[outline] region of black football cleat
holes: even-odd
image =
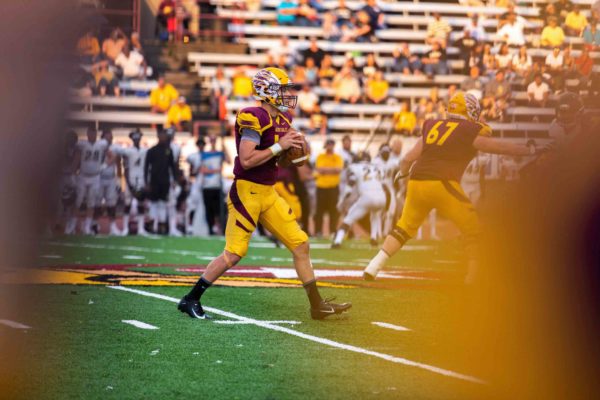
[[[372,275],[367,272],[363,272],[363,279],[366,281],[373,281],[375,280],[375,276]]]
[[[340,249],[341,247],[342,246],[338,243],[332,243],[331,245],[331,249]]]
[[[204,319],[212,319],[209,315],[205,313],[199,301],[197,300],[189,299],[185,295],[180,301],[178,305],[178,310],[189,315],[191,318]]]
[[[333,298],[330,299],[322,300],[318,308],[311,308],[310,312],[312,319],[321,320],[329,316],[345,312],[352,307],[352,303],[346,303],[338,304],[330,302],[335,299]]]

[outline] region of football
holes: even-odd
[[[279,165],[282,167],[286,167],[290,165],[293,165],[297,167],[304,165],[307,161],[309,156],[308,144],[304,135],[299,132],[302,136],[303,142],[302,148],[292,147],[282,152],[279,158]]]

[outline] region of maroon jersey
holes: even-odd
[[[280,113],[275,117],[271,117],[269,113],[261,107],[248,107],[239,111],[236,118],[235,128],[236,144],[236,149],[238,153],[242,135],[242,130],[249,129],[257,132],[260,136],[260,143],[255,147],[259,150],[267,149],[278,141],[280,137],[286,134],[291,125],[292,118],[289,113]],[[277,157],[272,158],[266,162],[258,166],[247,169],[242,168],[239,158],[237,155],[234,162],[234,175],[236,179],[241,179],[264,185],[272,185],[276,182],[277,174]]]
[[[417,180],[450,180],[459,182],[468,164],[476,156],[477,151],[473,146],[473,142],[478,135],[490,136],[492,130],[485,124],[462,119],[451,118],[449,119],[432,119],[424,122],[422,132],[423,150],[412,169],[410,178]]]

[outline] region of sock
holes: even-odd
[[[166,223],[167,219],[167,206],[166,202],[160,200],[157,204],[157,217],[159,222],[162,223]]]
[[[212,284],[212,283],[206,280],[202,277],[201,277],[186,297],[195,300],[200,300],[201,295],[202,296],[206,289],[208,289]]]
[[[380,250],[376,256],[370,261],[364,272],[372,276],[376,276],[379,271],[385,264],[390,257],[384,250]]]
[[[90,217],[86,217],[84,221],[84,230],[86,233],[90,231],[91,230],[92,222],[92,218]]]
[[[138,216],[137,219],[138,232],[143,231],[145,231],[145,225],[144,227],[145,219],[143,215],[140,216]]]
[[[311,308],[318,308],[322,300],[322,298],[319,293],[316,282],[317,282],[316,279],[309,282],[302,284],[305,289],[310,302]]]
[[[335,244],[341,244],[346,234],[344,229],[342,228],[340,228],[337,232],[334,241]]]
[[[124,231],[128,231],[129,229],[129,214],[128,216],[127,214],[123,216],[122,225],[123,223],[123,229]]]

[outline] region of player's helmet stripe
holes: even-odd
[[[237,183],[235,179],[230,191],[230,198],[233,205],[236,210],[245,218],[251,223],[253,227],[256,227],[256,224],[246,209],[238,195],[237,187]]]

